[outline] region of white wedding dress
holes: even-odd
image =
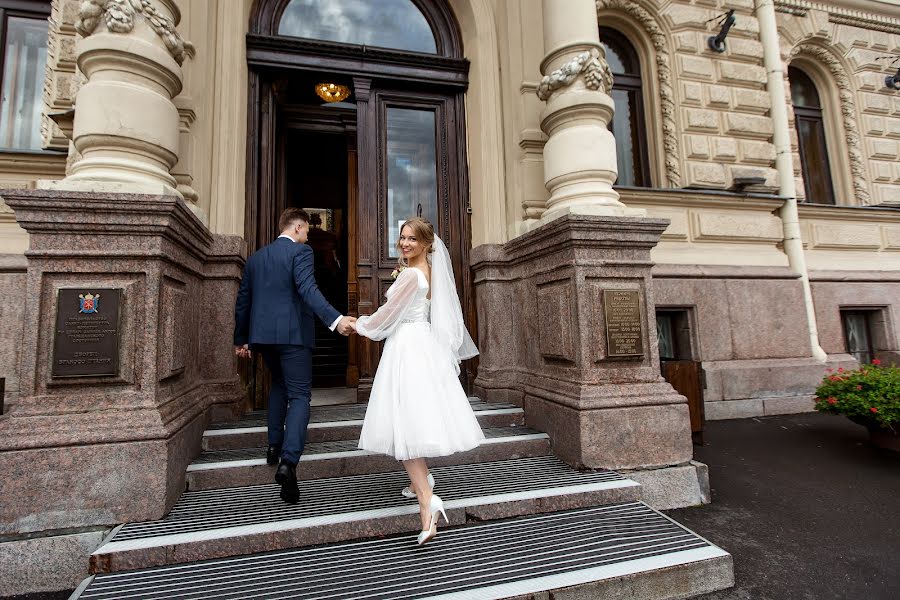
[[[386,339],[372,389],[359,442],[360,449],[392,456],[399,460],[445,456],[475,448],[485,439],[458,377],[457,358],[449,347],[441,342],[432,330],[428,282],[424,273],[416,268],[407,268],[401,272],[386,294],[387,302],[372,315],[359,317],[356,325],[358,334],[377,340]]]

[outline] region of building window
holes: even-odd
[[[43,109],[42,94],[47,59],[49,2],[41,2],[30,0],[0,0],[0,47],[2,51],[0,58],[0,80],[2,84],[2,101],[0,105],[0,150],[40,150],[42,144],[40,130],[41,114]]]
[[[861,364],[869,364],[874,357],[873,344],[873,322],[878,315],[879,311],[867,310],[845,310],[841,312],[846,350],[851,355]]]
[[[646,124],[644,113],[640,61],[633,46],[623,34],[608,28],[600,28],[600,39],[606,53],[606,58],[614,77],[614,84],[610,94],[615,103],[615,113],[608,127],[615,137],[616,143],[618,174],[617,184],[624,186],[650,187]]]
[[[687,309],[658,309],[656,313],[657,333],[660,361],[680,360],[692,360],[690,320]]]
[[[822,105],[818,91],[812,79],[804,72],[794,67],[789,67],[790,87],[799,145],[799,151],[803,176],[806,202],[824,204],[836,204],[831,173],[829,165],[829,159]]]
[[[278,35],[366,46],[370,46],[433,54],[437,53],[435,37],[425,16],[411,0],[380,0],[376,3],[369,0],[291,0],[282,14],[278,30]]]

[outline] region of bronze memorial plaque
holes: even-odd
[[[643,344],[643,335],[640,305],[640,293],[636,290],[603,290],[603,302],[606,327],[606,336],[608,351],[607,356],[611,358],[620,357],[635,357],[644,355]]]
[[[78,288],[58,290],[56,323],[52,371],[54,377],[118,376],[119,311],[120,312],[121,289]]]

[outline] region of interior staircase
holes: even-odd
[[[279,500],[279,486],[273,483],[274,468],[265,464],[265,414],[252,412],[239,422],[212,425],[203,435],[203,452],[187,470],[187,489],[169,515],[160,521],[124,524],[114,529],[90,558],[91,575],[73,594],[72,599],[196,599],[205,598],[386,599],[617,598],[641,599],[686,598],[733,585],[732,556],[641,502],[641,485],[613,471],[576,471],[553,456],[547,434],[526,427],[521,407],[470,399],[488,441],[474,451],[429,461],[452,525],[442,524],[437,538],[421,548],[414,541],[420,526],[416,502],[400,496],[408,478],[397,461],[356,449],[365,405],[313,407],[306,449],[297,470],[300,481],[300,503],[291,506]]]

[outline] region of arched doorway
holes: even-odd
[[[474,303],[468,265],[470,238],[465,143],[464,93],[467,87],[468,62],[463,57],[459,30],[450,8],[440,0],[258,0],[252,12],[246,50],[249,69],[249,116],[246,236],[252,251],[274,239],[277,216],[287,206],[301,206],[319,217],[321,224],[310,241],[317,253],[317,277],[324,292],[338,309],[353,315],[374,313],[391,281],[390,275],[396,265],[395,245],[401,221],[418,213],[432,221],[452,252],[461,300],[474,333]],[[344,342],[323,329],[315,360],[314,385],[358,387],[358,398],[367,398],[378,361],[380,346],[354,337]]]

